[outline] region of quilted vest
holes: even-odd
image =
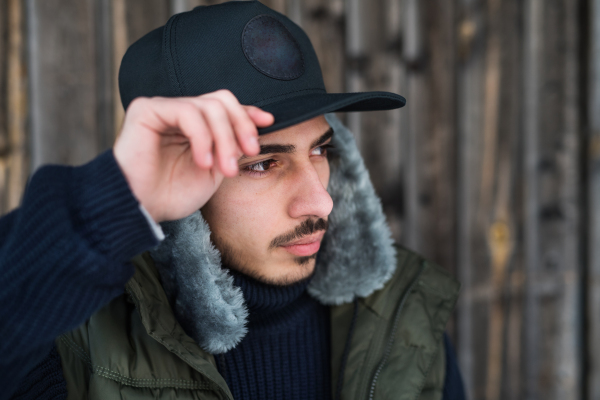
[[[57,338],[56,343],[61,359],[70,399],[121,399],[125,400],[158,399],[233,399],[224,379],[218,372],[214,358],[185,333],[173,314],[152,259],[147,253],[133,259],[137,272],[127,284],[125,293],[97,312],[79,328]],[[445,270],[405,249],[398,250],[398,267],[394,276],[384,287],[366,298],[331,308],[332,398],[343,370],[341,399],[438,400],[442,398],[445,375],[445,354],[443,342],[443,332],[457,300],[460,285]]]

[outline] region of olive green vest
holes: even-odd
[[[216,368],[214,357],[204,351],[184,332],[174,316],[151,258],[146,254],[135,258],[136,273],[126,286],[126,293],[108,304],[77,329],[58,338],[56,342],[61,358],[70,399],[121,399],[126,400],[149,399],[233,399],[225,381]],[[443,269],[404,249],[398,251],[398,267],[394,276],[384,287],[367,298],[358,300],[354,327],[344,370],[342,399],[408,399],[441,400],[445,374],[445,354],[442,336],[458,296],[459,284]],[[335,391],[349,333],[355,312],[354,303],[331,307],[332,397]]]

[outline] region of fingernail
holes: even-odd
[[[253,146],[258,149],[260,146],[259,147],[259,142],[257,138],[255,137],[251,137],[249,141],[251,144]]]
[[[213,162],[213,158],[212,153],[207,153],[205,156],[205,161],[207,165],[212,165]]]

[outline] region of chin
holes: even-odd
[[[312,277],[314,273],[316,264],[316,253],[315,255],[303,257],[295,257],[290,264],[283,266],[280,265],[275,267],[272,271],[249,270],[239,271],[263,283],[279,286],[286,286],[298,283]]]

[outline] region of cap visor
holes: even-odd
[[[403,107],[406,103],[405,97],[389,92],[361,92],[359,93],[314,93],[282,100],[262,106],[260,108],[273,114],[275,119],[275,123],[268,127],[258,129],[259,135],[270,133],[305,121],[323,114],[334,112],[345,112],[366,111],[389,110]]]

